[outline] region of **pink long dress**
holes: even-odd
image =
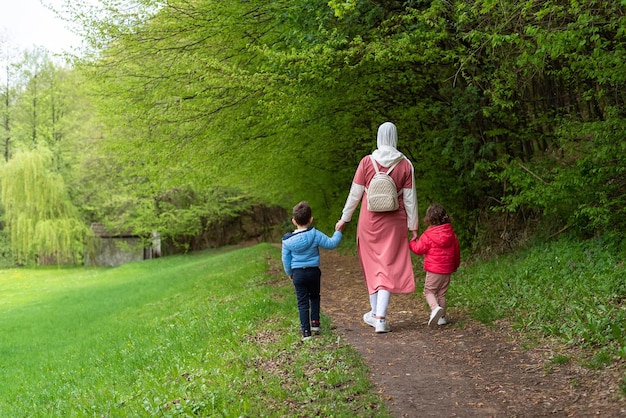
[[[357,228],[357,250],[369,295],[381,289],[394,293],[412,293],[415,289],[414,275],[409,247],[407,220],[402,194],[399,195],[399,208],[393,212],[371,212],[367,209],[366,196],[366,191],[361,201],[361,205]],[[411,166],[408,161],[403,160],[394,168],[391,175],[398,189],[413,187]],[[371,160],[368,156],[361,160],[354,177],[353,182],[359,185],[363,185],[367,188],[375,173]],[[385,172],[389,169],[379,165],[379,170]]]

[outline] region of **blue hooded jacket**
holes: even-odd
[[[305,230],[299,230],[285,234],[282,239],[282,260],[285,272],[288,276],[292,276],[294,268],[315,267],[319,267],[320,257],[319,248],[328,249],[333,249],[338,246],[342,238],[342,232],[336,231],[331,238],[314,228],[311,227]]]

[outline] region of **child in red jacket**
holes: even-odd
[[[427,210],[424,221],[428,227],[418,240],[411,240],[409,244],[412,252],[419,255],[424,255],[424,268],[426,275],[424,290],[424,295],[431,309],[428,325],[444,325],[448,323],[445,317],[446,300],[445,296],[450,283],[451,274],[457,270],[460,264],[460,250],[458,238],[452,228],[449,217],[443,207],[438,204],[431,204]]]

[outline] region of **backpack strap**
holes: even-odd
[[[370,155],[370,158],[374,168],[376,172],[376,174],[379,174],[380,172],[377,163],[372,155]]]
[[[373,164],[375,170],[378,175],[380,172],[378,166],[378,164],[372,155],[370,155],[370,158]],[[388,176],[394,168],[398,165],[401,160],[399,160],[391,166],[390,167],[386,173]]]
[[[398,161],[391,166],[387,172],[388,176],[394,168],[398,165],[401,160]]]

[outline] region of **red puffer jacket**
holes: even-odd
[[[450,223],[437,226],[431,226],[421,235],[419,239],[410,241],[410,248],[413,253],[420,255],[425,255],[424,260],[424,270],[434,273],[441,274],[450,274],[457,270],[460,264],[460,249],[458,239]]]

